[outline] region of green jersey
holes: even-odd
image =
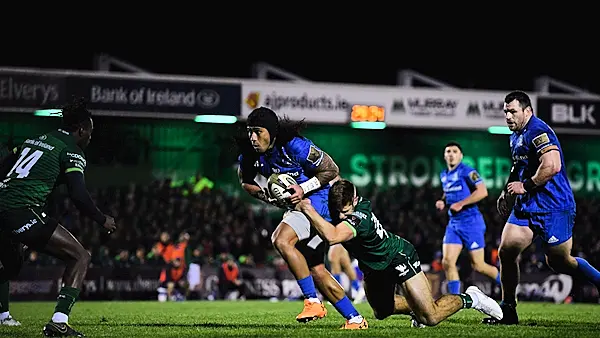
[[[64,183],[64,174],[75,171],[83,173],[86,166],[85,155],[68,132],[59,129],[35,138],[27,139],[20,148],[16,148],[19,157],[16,163],[9,172],[4,180],[0,182],[0,212],[31,207],[42,207],[46,204],[48,196],[58,184]]]
[[[385,230],[375,215],[372,211],[371,202],[361,196],[355,208],[353,213],[346,218],[343,222],[351,229],[354,234],[354,238],[342,244],[361,264],[373,270],[383,270],[395,263],[402,254],[406,241],[400,237]]]

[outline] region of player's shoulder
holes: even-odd
[[[553,129],[546,123],[542,120],[536,117],[531,118],[533,119],[528,127],[526,140],[529,144],[531,142],[537,147],[546,144],[557,138],[555,133]]]
[[[359,197],[359,200],[352,214],[360,219],[367,219],[372,211],[372,208],[371,201],[363,197]]]
[[[533,115],[531,122],[528,126],[527,131],[527,133],[529,137],[535,137],[541,133],[549,133],[554,134],[554,132],[552,128],[544,121],[534,116]]]
[[[309,147],[313,144],[312,143],[309,139],[302,136],[294,136],[290,141],[286,142],[283,146],[286,150],[291,151],[299,150],[304,149]]]
[[[465,162],[461,162],[459,170],[460,170],[461,174],[466,175],[467,175],[472,172],[477,170],[475,168],[469,165],[464,163]]]

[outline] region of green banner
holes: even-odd
[[[343,176],[351,180],[359,187],[374,185],[384,188],[399,186],[411,186],[418,187],[430,185],[434,187],[440,187],[439,174],[444,168],[443,149],[448,141],[458,141],[464,150],[464,162],[476,168],[480,172],[489,190],[498,190],[504,187],[512,164],[510,157],[509,135],[494,135],[486,132],[470,131],[435,131],[412,129],[361,130],[334,126],[310,126],[304,134],[329,153],[339,166]],[[600,162],[594,154],[600,153],[600,140],[590,137],[577,137],[566,135],[559,135],[563,148],[567,170],[573,190],[578,194],[595,194],[600,192]]]

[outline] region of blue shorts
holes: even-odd
[[[470,251],[485,248],[485,236],[486,226],[482,215],[480,214],[475,216],[462,219],[453,219],[451,218],[446,229],[443,241],[444,244],[461,244]]]
[[[576,214],[575,210],[566,210],[568,211],[563,211],[543,213],[529,213],[525,214],[512,212],[506,222],[512,224],[519,226],[528,226],[533,232],[535,236],[539,236],[547,246],[555,246],[563,243],[569,240],[572,236],[572,231]]]

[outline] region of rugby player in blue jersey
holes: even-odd
[[[436,202],[437,209],[442,210],[448,205],[449,222],[447,226],[443,240],[443,255],[442,264],[445,272],[449,294],[459,294],[461,290],[460,278],[456,265],[457,260],[464,246],[468,250],[472,266],[474,270],[500,283],[500,277],[498,269],[494,266],[486,263],[484,259],[485,237],[486,224],[477,204],[488,195],[486,186],[478,172],[473,168],[463,163],[463,153],[460,144],[451,141],[444,147],[444,158],[448,168],[441,172],[440,177],[443,190],[443,197]]]
[[[535,236],[539,236],[544,244],[546,259],[549,266],[556,272],[584,278],[600,289],[600,272],[589,264],[585,259],[571,256],[572,237],[576,208],[574,197],[567,175],[561,146],[555,133],[546,123],[534,115],[530,98],[525,92],[516,91],[508,94],[505,98],[504,110],[508,127],[513,132],[509,139],[513,165],[508,182],[497,203],[499,213],[508,219],[503,231],[499,251],[503,298],[501,305],[504,315],[502,321],[487,317],[483,323],[494,324],[518,324],[516,289],[519,282],[519,268],[517,259],[520,253],[531,244]]]
[[[308,198],[324,219],[331,220],[328,207],[328,198],[331,181],[339,179],[339,168],[328,154],[324,152],[309,140],[298,133],[304,126],[303,121],[293,123],[287,119],[281,119],[270,109],[261,107],[252,111],[247,120],[247,138],[237,140],[240,151],[238,175],[243,189],[252,196],[267,203],[289,209],[272,235],[273,245],[285,260],[296,279],[305,298],[303,311],[295,318],[301,323],[324,317],[327,311],[316,295],[315,282],[322,293],[346,319],[343,329],[368,329],[368,323],[356,310],[340,285],[325,267],[324,260],[329,244],[320,237],[304,214],[280,203],[269,195],[268,189],[263,190],[255,181],[257,173],[267,178],[276,173],[284,173],[293,177],[299,183],[291,187],[295,192],[290,198],[291,205],[297,204],[304,198]]]

